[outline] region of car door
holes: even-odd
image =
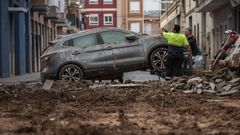
[[[112,30],[108,30],[110,31],[104,31],[99,33],[100,36],[103,42],[103,47],[106,58],[107,65],[109,68],[110,66],[112,70],[122,70],[127,71],[125,70],[130,70],[133,68],[137,68],[143,66],[144,61],[143,50],[138,40],[131,41],[127,40],[126,39],[126,35],[127,35],[131,34],[123,31]]]
[[[89,35],[85,35],[74,38],[68,41],[69,43],[67,44],[71,44],[72,48],[71,49],[70,56],[71,54],[71,59],[76,62],[81,64],[83,66],[87,73],[90,72],[96,72],[98,73],[104,70],[104,66],[106,66],[106,62],[105,57],[103,50],[102,45],[99,45],[99,44],[96,34],[91,34]]]

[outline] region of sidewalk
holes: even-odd
[[[28,83],[41,83],[40,73],[34,73],[30,74],[27,74],[19,76],[16,76],[8,78],[0,78],[0,85],[3,84],[11,84]],[[155,75],[151,75],[149,71],[136,71],[132,72],[124,73],[124,78],[122,79],[127,80],[137,81],[141,82],[153,80],[159,80],[159,76]]]
[[[0,78],[0,84],[12,84],[27,83],[41,83],[40,74],[41,73],[34,73],[30,74],[27,74],[19,76],[15,76],[8,78]]]

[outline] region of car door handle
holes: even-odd
[[[79,51],[75,51],[71,54],[74,55],[78,55],[82,52]]]
[[[106,48],[107,50],[111,50],[112,48],[112,46],[107,46]]]

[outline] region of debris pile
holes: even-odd
[[[170,86],[172,91],[175,90],[183,90],[184,93],[188,94],[193,93],[202,94],[207,93],[211,93],[215,94],[219,96],[223,96],[230,95],[236,93],[240,91],[240,77],[237,77],[236,73],[232,71],[231,71],[227,68],[225,68],[220,70],[215,73],[204,73],[200,75],[187,77],[179,78],[177,78],[173,80],[163,84],[163,85],[168,86]]]

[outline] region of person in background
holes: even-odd
[[[186,36],[190,46],[191,46],[192,56],[194,56],[201,55],[201,51],[199,49],[197,45],[196,39],[193,35],[192,33],[192,29],[188,28],[186,28],[185,34]]]
[[[185,35],[180,33],[180,26],[175,24],[172,32],[165,32],[165,31],[162,27],[160,30],[160,34],[165,38],[168,40],[168,54],[166,64],[166,73],[165,80],[170,80],[174,77],[172,76],[177,76],[182,75],[182,65],[184,58],[183,52],[185,51],[185,48],[187,48],[191,55],[191,49],[189,45],[188,41]]]

